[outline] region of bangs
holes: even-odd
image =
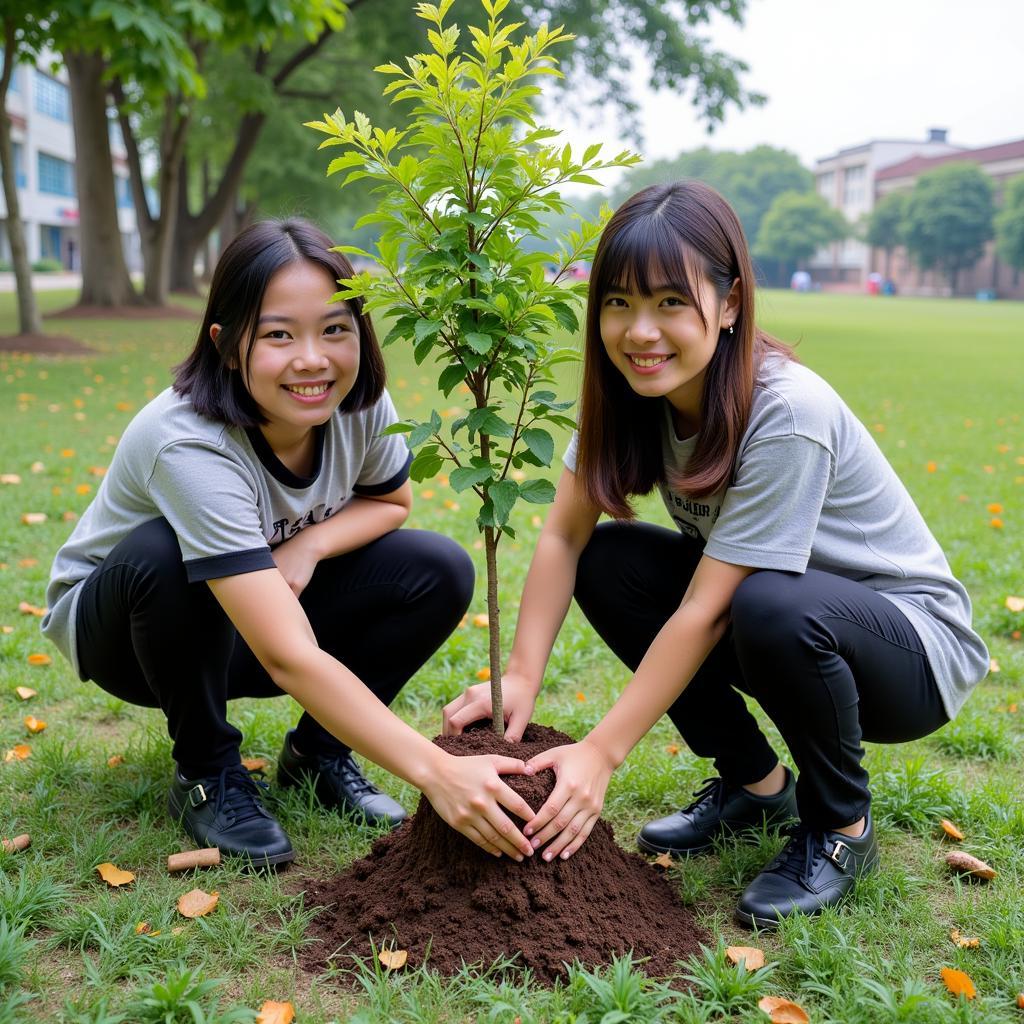
[[[668,288],[679,293],[705,318],[700,303],[699,281],[705,274],[702,260],[678,233],[665,217],[656,214],[637,218],[627,223],[609,239],[603,251],[593,284],[595,296],[600,301],[611,291],[620,291],[650,297],[658,288]]]

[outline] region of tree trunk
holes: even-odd
[[[492,527],[484,527],[484,535],[487,587],[487,607],[488,619],[490,683],[492,703],[492,720],[493,730],[499,737],[503,737],[505,733],[501,679],[500,624],[500,611],[498,597],[498,575],[496,554],[497,540],[497,531]]]
[[[66,50],[63,55],[70,81],[70,92],[72,105],[81,239],[82,287],[79,303],[109,307],[137,303],[138,297],[129,278],[118,221],[107,115],[107,86],[103,81],[104,61],[100,53]]]
[[[15,66],[16,54],[14,43],[13,23],[8,20],[5,24],[5,51],[7,57],[0,89],[0,163],[2,167],[3,188],[7,211],[6,224],[16,282],[20,334],[43,334],[41,318],[32,288],[31,267],[29,262],[17,191],[10,120],[6,114],[6,96],[11,74]]]

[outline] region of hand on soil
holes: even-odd
[[[551,795],[523,829],[536,849],[550,842],[542,857],[549,861],[560,855],[564,860],[577,851],[589,835],[600,815],[606,791],[613,768],[597,746],[585,741],[553,748],[532,758],[528,764],[538,771],[551,767],[555,772],[557,781]]]
[[[502,691],[504,715],[506,725],[505,739],[511,742],[520,742],[532,716],[537,695],[537,687],[521,676],[514,673],[507,673],[502,676]],[[473,722],[492,718],[492,708],[490,683],[472,685],[443,709],[443,735],[459,735]]]
[[[533,854],[532,846],[503,811],[502,806],[523,820],[532,817],[534,811],[525,800],[500,779],[500,774],[534,774],[534,769],[521,760],[497,755],[486,755],[459,757],[448,755],[442,772],[424,789],[424,793],[441,818],[476,844],[496,856],[507,855],[518,861]]]

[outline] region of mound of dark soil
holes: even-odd
[[[86,355],[93,354],[94,350],[73,338],[61,335],[39,334],[20,334],[16,335],[0,336],[0,352],[21,352],[42,355]]]
[[[384,944],[408,951],[410,967],[425,962],[440,974],[454,974],[464,963],[489,965],[503,956],[531,969],[540,982],[549,983],[566,974],[565,964],[577,960],[590,966],[608,963],[613,955],[631,950],[653,977],[675,973],[675,961],[697,951],[699,942],[709,940],[659,871],[637,855],[623,851],[614,841],[612,828],[601,820],[576,855],[547,864],[537,855],[519,864],[510,858],[490,856],[447,825],[423,797],[416,814],[397,830],[375,843],[369,856],[353,864],[344,874],[310,887],[311,903],[326,907],[311,925],[316,941],[306,956],[306,969],[321,970],[329,961],[342,966],[352,954],[369,957]],[[523,741],[512,748],[488,729],[434,741],[451,754],[511,753],[524,759],[572,739],[552,729],[530,724]],[[546,771],[533,776],[505,776],[506,781],[537,810],[554,786],[554,773]]]

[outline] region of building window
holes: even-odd
[[[843,207],[863,204],[866,198],[866,165],[860,165],[853,167],[849,167],[844,170],[843,179]]]
[[[13,163],[16,183],[16,187],[23,189],[27,187],[27,182],[24,165],[24,153],[23,146],[19,143],[12,143],[13,151]]]
[[[38,156],[38,192],[61,196],[72,197],[76,196],[75,187],[73,165],[66,161],[39,151]]]
[[[36,69],[34,84],[34,104],[37,111],[60,121],[69,122],[70,118],[69,92],[67,86],[48,76]]]
[[[42,259],[62,260],[61,243],[61,230],[59,226],[45,225],[40,225],[40,255]]]
[[[819,194],[832,204],[834,200],[835,174],[832,170],[819,175],[817,181],[817,189]]]
[[[125,209],[132,208],[133,202],[131,187],[129,178],[115,175],[115,191],[117,206]]]

